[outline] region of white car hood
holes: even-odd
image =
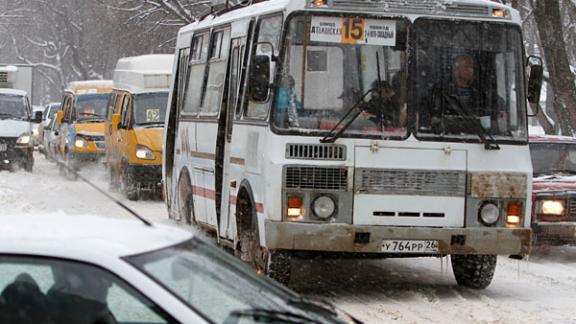
[[[24,133],[28,132],[29,134],[31,131],[31,126],[28,121],[12,120],[8,119],[6,120],[0,120],[0,137],[18,137]]]

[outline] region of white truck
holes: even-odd
[[[31,173],[34,164],[33,153],[34,148],[32,139],[33,131],[33,123],[41,122],[42,112],[33,113],[28,95],[32,88],[32,70],[27,67],[22,68],[14,66],[5,66],[0,68],[0,168],[12,170],[18,167],[20,167]]]

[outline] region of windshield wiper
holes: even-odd
[[[325,137],[320,140],[321,143],[334,143],[342,134],[356,119],[359,115],[363,112],[362,105],[366,96],[376,89],[370,89],[359,98],[359,99],[345,114],[338,122],[329,132]],[[354,112],[355,108],[360,108],[352,116],[347,122],[346,119]],[[336,130],[342,125],[342,126],[337,132]],[[346,121],[346,123],[343,122]]]
[[[500,147],[497,142],[489,132],[487,132],[476,117],[466,112],[461,106],[459,101],[455,98],[444,93],[441,93],[444,97],[458,114],[463,117],[465,121],[469,123],[475,131],[476,135],[480,138],[485,147],[486,150],[500,150]]]
[[[25,118],[21,116],[18,116],[6,113],[1,113],[0,111],[0,118],[9,118],[13,119],[22,120]]]
[[[78,113],[79,115],[84,116],[90,116],[95,117],[104,118],[104,116],[100,114],[91,113],[81,112],[83,113]]]
[[[287,311],[282,311],[263,309],[256,308],[252,309],[232,311],[223,323],[226,324],[231,324],[244,322],[245,317],[251,317],[256,323],[260,322],[267,323],[279,321],[285,323],[315,323],[320,324],[323,323],[310,317]]]

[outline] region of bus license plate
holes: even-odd
[[[439,245],[438,241],[434,240],[384,240],[382,244],[382,252],[405,253],[439,253]]]
[[[7,151],[7,144],[5,143],[0,143],[0,152],[4,152]]]

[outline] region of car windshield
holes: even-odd
[[[413,84],[417,109],[417,130],[419,138],[436,140],[440,137],[450,139],[478,139],[478,132],[489,134],[497,140],[527,140],[526,116],[523,89],[523,61],[520,29],[511,25],[480,22],[444,21],[425,19],[418,19],[414,25],[416,38],[415,62]]]
[[[105,116],[106,106],[111,95],[112,94],[106,93],[104,94],[86,94],[78,95],[77,98],[75,107],[76,111],[76,116],[77,120],[81,121],[94,120],[103,120]]]
[[[134,106],[133,104],[134,112],[135,125],[158,124],[163,124],[164,122],[168,98],[168,92],[159,92],[157,93],[148,93],[135,95]]]
[[[48,113],[47,117],[48,119],[52,119],[57,113],[59,111],[60,105],[61,104],[54,104],[52,105],[46,109],[45,114],[46,112]]]
[[[252,310],[262,310],[273,312],[291,313],[297,316],[303,316],[314,321],[335,322],[332,312],[327,311],[314,313],[303,311],[305,307],[297,308],[289,305],[291,300],[299,300],[297,295],[277,285],[267,278],[256,275],[254,271],[238,260],[215,247],[198,239],[193,239],[184,243],[157,251],[126,258],[127,261],[154,279],[193,309],[199,312],[214,323],[223,323],[232,317],[235,312],[248,312]]]
[[[407,133],[406,122],[406,58],[407,52],[405,44],[408,23],[402,20],[356,18],[321,16],[298,16],[289,21],[283,56],[282,70],[278,87],[275,94],[274,109],[272,113],[273,122],[278,129],[307,134],[325,134],[337,126],[338,122],[355,106],[359,114],[345,131],[343,136],[405,137]],[[268,55],[263,46],[260,55]]]
[[[0,94],[0,119],[9,117],[22,118],[28,118],[27,103],[26,97],[16,95]]]
[[[530,143],[530,149],[533,165],[534,175],[549,175],[565,173],[568,174],[576,174],[576,145],[563,143]]]

